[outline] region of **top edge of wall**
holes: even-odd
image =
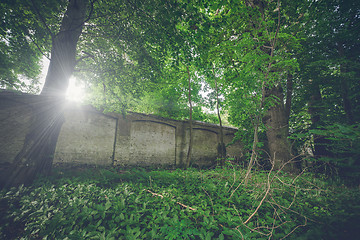
[[[0,89],[0,98],[4,98],[16,100],[29,99],[34,102],[39,101],[44,96],[20,92],[21,91],[16,91]],[[101,108],[100,110],[91,105],[71,104],[67,104],[66,109],[72,109],[76,110],[96,112],[96,113],[105,115],[113,118],[117,118],[124,117],[122,114],[113,112],[105,112]],[[135,115],[155,119],[161,121],[169,121],[181,123],[186,123],[190,122],[187,120],[177,120],[163,117],[151,114],[139,113],[137,112],[127,111],[125,115],[125,120],[127,115],[131,116]],[[218,124],[196,121],[196,120],[192,122],[196,124],[196,125],[212,127],[217,128],[221,126]],[[222,126],[225,129],[232,131],[237,131],[239,128],[228,126]],[[30,102],[24,100],[24,104],[29,104]]]

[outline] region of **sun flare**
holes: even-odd
[[[73,102],[77,102],[79,103],[83,101],[85,96],[84,84],[82,83],[74,77],[71,77],[69,81],[69,86],[66,93],[66,99]]]

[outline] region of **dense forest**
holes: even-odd
[[[22,187],[1,194],[1,203],[18,202],[11,205],[15,213],[0,217],[3,224],[5,219],[14,219],[30,239],[50,238],[91,239],[119,239],[151,239],[173,233],[168,239],[223,239],[286,238],[293,235],[301,239],[340,239],[347,230],[340,230],[334,235],[321,235],[324,229],[311,230],[307,225],[327,222],[330,227],[340,217],[342,226],[359,223],[360,217],[350,215],[359,210],[360,145],[360,0],[247,0],[241,1],[161,0],[0,0],[0,89],[38,94],[43,98],[28,138],[10,168],[9,182],[19,184],[32,182],[37,175],[49,175],[56,141],[63,123],[61,108],[72,75],[85,86],[86,94],[84,104],[90,104],[106,112],[118,112],[125,115],[129,111],[153,114],[174,119],[189,120],[190,125],[195,120],[238,127],[236,139],[244,144],[244,155],[240,160],[226,158],[226,147],[220,136],[218,166],[209,172],[190,170],[154,173],[136,170],[118,176],[115,170],[101,170],[97,178],[78,183],[84,176],[69,180],[52,177],[36,179],[34,190]],[[50,206],[45,197],[54,198],[62,196],[53,206],[60,205],[64,192],[68,191],[74,202],[86,200],[80,194],[85,194],[86,186],[96,194],[105,195],[106,199],[91,198],[104,209],[95,208],[96,214],[102,212],[92,230],[86,230],[84,234],[71,232],[80,230],[65,224],[59,234],[47,230],[55,227],[67,212],[61,215],[54,213],[47,224],[34,221],[39,214],[37,202],[30,196],[42,196],[43,206]],[[119,201],[117,191],[132,191],[123,196],[123,208],[141,215],[126,216],[128,224],[122,235],[116,235],[115,227],[102,223],[108,210],[116,212],[110,202]],[[167,204],[157,203],[159,219],[150,214],[144,204],[152,204],[160,199],[168,199]],[[151,216],[146,224],[160,224],[159,228],[135,225],[134,217]],[[44,85],[40,87],[40,74],[45,57],[50,61]],[[181,189],[200,194],[207,202],[196,201]],[[15,236],[8,222],[0,236]],[[191,128],[187,163],[184,168],[191,167]],[[103,183],[112,180],[123,185],[114,188]],[[190,202],[203,210],[192,214]],[[299,229],[306,227],[307,237],[300,238]],[[173,219],[173,225],[160,225],[169,218]],[[175,200],[170,195],[184,196],[181,200]],[[183,233],[191,224],[193,232]],[[52,188],[53,184],[66,184],[59,188]],[[142,176],[138,182],[133,179],[136,174]],[[173,211],[178,208],[185,215]],[[229,219],[217,218],[222,214]],[[297,193],[301,201],[294,200]],[[243,205],[250,209],[238,209]],[[198,179],[202,185],[195,186]],[[336,208],[331,209],[331,200]],[[180,228],[170,229],[175,224]],[[125,205],[128,200],[133,206]],[[312,189],[307,194],[304,189]]]

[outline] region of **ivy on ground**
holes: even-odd
[[[244,170],[230,167],[210,170],[159,170],[147,171],[143,169],[134,169],[123,171],[112,169],[83,169],[79,171],[66,171],[58,170],[51,178],[39,178],[33,186],[0,191],[1,211],[0,238],[5,239],[183,239],[280,239],[284,238],[297,239],[352,239],[357,230],[356,223],[360,222],[360,195],[359,190],[336,186],[329,182],[316,178],[312,174],[304,173],[300,176],[293,176],[280,173],[253,172],[250,184],[243,185]],[[271,183],[267,185],[267,179],[272,179]]]

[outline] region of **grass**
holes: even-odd
[[[359,232],[357,228],[360,222],[360,196],[359,189],[342,186],[315,177],[309,173],[304,173],[298,177],[280,173],[254,172],[248,185],[244,186],[241,182],[245,174],[243,168],[225,167],[211,170],[190,169],[186,170],[159,170],[131,169],[127,170],[95,168],[68,170],[56,169],[51,177],[39,178],[32,186],[0,191],[1,215],[0,239],[283,239],[357,239]],[[268,179],[272,179],[269,186]]]

